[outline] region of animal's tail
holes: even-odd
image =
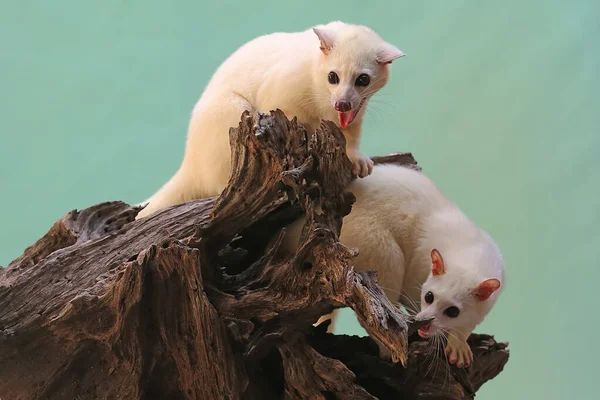
[[[150,197],[143,201],[134,205],[134,207],[141,207],[145,206],[151,201],[153,196]]]
[[[187,192],[191,189],[189,184],[186,184],[184,175],[180,170],[153,195],[144,201],[137,204],[136,206],[145,206],[138,214],[135,219],[139,219],[145,217],[161,209],[174,205],[179,204],[187,200],[188,196]]]

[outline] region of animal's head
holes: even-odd
[[[319,61],[316,65],[316,78],[318,87],[325,87],[329,90],[332,112],[337,112],[340,128],[346,128],[362,110],[369,98],[385,85],[389,77],[389,65],[395,60],[405,55],[401,50],[385,41],[376,33],[368,27],[356,25],[350,25],[338,21],[312,28],[318,38],[321,52]]]
[[[498,252],[493,251],[479,251],[475,256],[465,257],[466,252],[454,254],[446,261],[437,249],[433,249],[430,254],[431,260],[431,270],[427,279],[422,287],[421,298],[421,311],[417,314],[416,319],[426,319],[433,318],[432,322],[420,328],[418,333],[422,337],[427,337],[445,334],[455,328],[474,327],[482,321],[498,293],[501,286],[500,280],[493,278],[476,278],[481,263],[490,263],[489,268],[482,268],[487,271],[500,267],[501,259]]]

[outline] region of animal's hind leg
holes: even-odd
[[[231,168],[231,149],[229,139],[229,129],[238,127],[244,111],[255,112],[254,107],[245,98],[233,93],[226,93],[217,101],[213,100],[209,103],[198,103],[193,112],[190,124],[184,159],[182,166],[187,175],[194,177],[191,183],[196,194],[195,198],[205,198],[220,194],[227,184],[229,179]]]

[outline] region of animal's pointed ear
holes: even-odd
[[[388,43],[384,43],[376,53],[376,61],[381,64],[389,64],[396,59],[405,56],[404,52],[393,45]]]
[[[437,249],[433,249],[431,252],[432,270],[431,268],[432,275],[436,276],[445,274],[445,267],[443,259],[440,253]]]
[[[494,278],[490,278],[485,280],[478,285],[475,289],[473,289],[472,293],[478,300],[483,301],[488,299],[494,292],[500,288],[501,284],[499,280]]]
[[[331,30],[325,28],[313,27],[314,32],[320,40],[320,48],[322,52],[326,55],[331,51],[334,45],[335,39],[335,33]]]

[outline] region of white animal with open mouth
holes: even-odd
[[[356,270],[376,270],[379,284],[392,302],[400,302],[410,309],[420,304],[420,311],[416,317],[422,319],[433,318],[433,321],[418,330],[421,337],[444,335],[448,339],[446,349],[449,362],[461,367],[467,367],[474,359],[467,339],[477,325],[481,323],[494,305],[501,291],[504,279],[504,265],[502,255],[490,235],[476,225],[423,174],[411,169],[394,165],[377,165],[369,177],[351,182],[347,189],[357,197],[351,213],[344,218],[340,238],[343,244],[360,250],[354,264]],[[284,241],[284,248],[292,253],[296,250],[305,219],[301,218],[289,226]],[[382,357],[390,356],[388,350],[379,343]]]
[[[321,120],[335,121],[344,133],[347,143],[347,153],[353,164],[353,173],[361,177],[367,176],[372,170],[373,162],[359,151],[362,120],[369,99],[387,83],[389,76],[389,63],[405,55],[401,50],[385,41],[369,27],[335,21],[300,32],[290,33],[275,33],[259,37],[245,44],[224,61],[214,74],[194,109],[189,126],[184,158],[178,171],[160,190],[142,204],[148,204],[136,217],[141,218],[169,206],[191,200],[220,194],[228,182],[231,166],[228,130],[238,125],[244,110],[268,112],[279,108],[290,118],[296,117],[311,133],[318,127]]]

